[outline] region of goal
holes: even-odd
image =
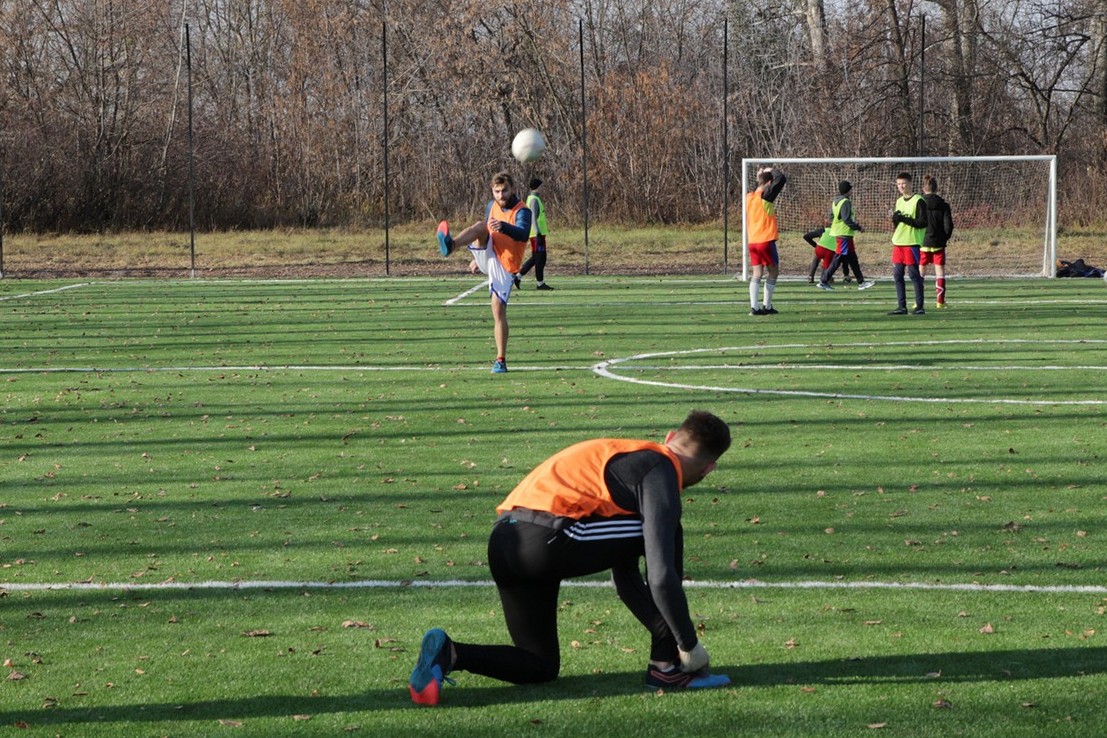
[[[853,185],[850,195],[856,221],[866,229],[854,238],[865,276],[889,278],[892,224],[888,213],[899,196],[895,183],[897,173],[910,172],[914,191],[921,194],[924,174],[936,177],[939,194],[950,203],[955,225],[954,235],[948,247],[946,273],[952,277],[1056,277],[1056,159],[1055,155],[998,157],[856,158],[810,158],[742,159],[743,194],[755,189],[757,167],[768,165],[781,169],[789,180],[776,202],[780,235],[778,241],[782,277],[806,277],[812,257],[811,248],[802,238],[807,231],[823,226],[840,181],[847,180]],[[745,196],[742,200],[742,279],[748,279],[749,260]]]

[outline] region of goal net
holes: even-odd
[[[850,194],[855,220],[866,229],[855,236],[857,251],[866,277],[886,278],[891,275],[891,221],[888,213],[899,196],[895,182],[898,173],[910,172],[914,192],[921,194],[924,174],[936,177],[939,194],[950,204],[956,229],[947,249],[946,275],[953,277],[1051,277],[1056,275],[1056,156],[1006,157],[846,158],[743,159],[742,176],[743,194],[755,189],[757,168],[768,165],[783,171],[789,181],[776,202],[780,235],[778,241],[782,277],[807,277],[813,253],[803,234],[824,225],[841,179],[853,184]],[[742,199],[742,279],[748,278],[749,260],[745,195]]]

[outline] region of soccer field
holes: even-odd
[[[1107,687],[1104,502],[1107,498],[1107,289],[1102,280],[950,281],[948,310],[887,317],[895,302],[891,284],[823,293],[805,282],[780,282],[774,316],[748,317],[747,284],[726,278],[552,278],[556,292],[537,292],[530,281],[512,296],[508,374],[491,376],[492,327],[486,290],[475,278],[286,281],[1,281],[0,427],[0,732],[48,736],[498,735],[1081,736],[1107,734],[1101,703]],[[461,672],[435,710],[412,706],[405,685],[424,629],[439,625],[461,641],[503,642],[506,634],[483,559],[495,506],[529,469],[566,444],[598,435],[661,439],[692,408],[711,410],[731,423],[735,443],[712,476],[685,494],[685,565],[690,602],[717,670],[735,683],[717,692],[656,695],[641,687],[649,640],[601,577],[564,587],[561,607],[562,679],[541,687],[512,687]]]

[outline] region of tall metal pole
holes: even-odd
[[[196,262],[195,239],[194,196],[195,179],[194,174],[193,104],[192,73],[191,57],[190,32],[189,24],[185,23],[186,40],[186,54],[188,101],[188,163],[189,185],[189,218],[190,240],[190,277],[195,278],[196,274]]]
[[[589,197],[588,188],[587,133],[585,99],[585,76],[583,38],[583,20],[578,18],[578,33],[580,68],[581,116],[581,155],[583,178],[582,196],[583,200],[584,235],[585,264],[584,273],[589,275]]]
[[[385,274],[390,276],[390,200],[389,157],[388,78],[387,33],[387,21],[382,23],[383,111],[383,161],[384,183],[384,220],[385,242]]]
[[[922,158],[925,154],[925,126],[924,122],[925,102],[925,84],[926,70],[925,65],[926,43],[926,15],[921,13],[920,46],[919,89],[918,145],[917,150],[917,156]]]
[[[4,275],[4,253],[3,249],[4,241],[4,228],[3,205],[4,192],[3,183],[3,169],[4,161],[3,154],[4,150],[2,142],[2,135],[0,135],[0,280]],[[0,129],[0,134],[2,134],[2,129]]]
[[[723,274],[728,274],[729,240],[729,180],[730,176],[729,163],[728,112],[729,98],[728,75],[728,18],[724,17],[723,30],[723,104],[722,135],[723,177],[722,181],[723,199],[723,219],[724,239]]]

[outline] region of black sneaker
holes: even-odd
[[[921,315],[925,314],[925,309],[921,307],[919,307],[910,312],[912,313],[910,314],[917,315]]]
[[[754,316],[761,316],[769,314],[762,308],[755,308],[750,310],[749,315]]]
[[[765,315],[773,315],[778,314],[778,311],[774,308],[770,306],[762,309]]]
[[[512,277],[515,288],[519,288],[521,283],[521,275],[517,274],[513,274]]]
[[[539,283],[536,287],[537,290],[553,290],[553,287],[543,282],[544,283]]]
[[[904,315],[908,314],[907,308],[901,307],[897,307],[896,309],[887,313],[889,315]]]

